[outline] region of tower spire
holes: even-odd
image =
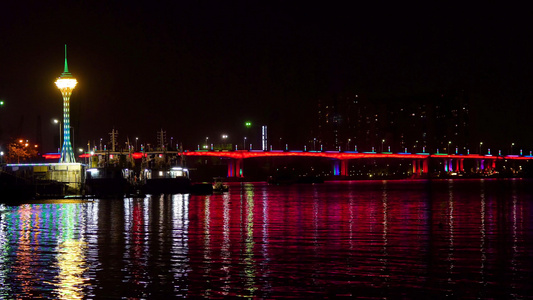
[[[67,56],[67,46],[65,43],[65,59],[64,72],[62,73],[67,74],[69,73],[68,69]]]

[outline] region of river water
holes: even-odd
[[[419,180],[330,182],[312,185],[273,186],[262,183],[231,184],[229,193],[209,196],[173,195],[141,198],[107,199],[66,203],[52,201],[14,206],[0,205],[0,299],[25,298],[84,299],[101,298],[130,299],[157,298],[227,298],[231,297],[290,298],[356,297],[365,298],[528,298],[533,292],[533,180]]]

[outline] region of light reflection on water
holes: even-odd
[[[530,295],[533,276],[533,202],[531,180],[450,180],[446,181],[391,181],[335,182],[315,185],[272,186],[254,183],[232,184],[228,194],[206,196],[172,195],[60,204],[56,202],[2,207],[0,216],[0,298],[36,297],[62,299],[93,298],[154,298],[159,296],[192,297],[257,297],[261,298],[345,296],[374,298],[391,297],[525,298]]]

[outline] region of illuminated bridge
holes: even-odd
[[[488,154],[484,155],[476,154],[466,154],[468,155],[439,153],[432,154],[428,153],[400,153],[384,152],[380,153],[374,152],[350,152],[328,151],[263,151],[259,150],[221,151],[185,151],[181,155],[195,157],[216,157],[229,159],[227,177],[244,177],[243,160],[249,158],[272,157],[308,157],[328,159],[332,161],[333,175],[340,176],[349,176],[348,169],[350,160],[364,159],[396,159],[411,160],[413,169],[412,171],[415,176],[422,176],[428,174],[429,170],[428,165],[430,160],[437,160],[442,163],[444,172],[464,172],[464,160],[474,160],[476,164],[476,170],[483,172],[495,169],[497,161],[516,160],[529,160],[533,159],[532,154],[528,155],[504,155],[506,156]]]
[[[255,150],[238,150],[234,151],[224,150],[197,150],[193,151],[185,150],[184,152],[166,151],[135,152],[130,154],[131,158],[138,159],[148,156],[181,155],[191,157],[215,157],[227,160],[227,177],[244,178],[243,163],[244,159],[284,157],[321,158],[331,161],[333,176],[349,176],[349,162],[353,160],[371,159],[378,160],[404,160],[412,162],[412,174],[416,177],[423,177],[429,173],[430,161],[432,167],[437,167],[436,172],[465,172],[464,162],[469,160],[469,165],[474,167],[474,172],[487,173],[495,171],[497,162],[516,161],[526,161],[533,160],[533,153],[526,155],[502,155],[480,154],[416,153],[369,152],[311,151],[289,151],[273,150],[269,151]],[[84,159],[95,155],[99,156],[106,155],[114,156],[126,154],[121,152],[98,151],[78,156]],[[60,154],[52,154],[43,156],[48,159],[58,159]]]

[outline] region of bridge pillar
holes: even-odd
[[[236,172],[235,176],[239,178],[242,178],[243,176],[243,159],[237,159],[236,162]]]
[[[487,171],[490,171],[495,169],[496,167],[496,160],[492,159],[488,160],[487,161],[487,162],[485,166],[484,166]]]
[[[234,165],[234,161],[233,159],[229,159],[228,162],[227,166],[228,166],[227,172],[227,176],[228,178],[233,177],[234,177],[235,168]]]
[[[453,170],[453,159],[449,159],[449,163],[448,170],[449,172],[453,172],[454,168]]]
[[[335,176],[339,176],[341,172],[340,171],[340,165],[341,161],[339,160],[334,160],[333,163],[333,175]]]
[[[349,171],[348,173],[349,167],[348,160],[344,159],[345,160],[341,160],[341,164],[340,175],[343,176],[347,177],[349,173]]]
[[[426,175],[428,172],[428,160],[427,158],[425,159],[414,159],[413,162],[412,167],[413,165],[413,175],[418,176]]]
[[[243,166],[242,168],[243,163],[243,159],[242,158],[240,159],[229,159],[228,162],[227,177],[235,177],[242,178],[243,176]]]
[[[458,172],[463,172],[463,159],[456,159],[455,171]]]
[[[448,159],[444,159],[444,170],[445,172],[449,172],[449,170],[448,165],[449,161]]]

